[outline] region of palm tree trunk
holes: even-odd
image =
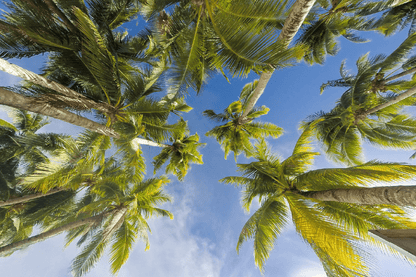
[[[42,103],[35,98],[26,97],[11,91],[0,88],[0,104],[10,106],[19,109],[21,109],[48,116],[67,122],[104,135],[115,138],[119,138],[121,136],[112,129],[93,121],[75,114],[63,109],[56,108],[47,103]]]
[[[301,195],[310,198],[322,201],[331,201],[365,205],[379,205],[386,204],[400,206],[411,206],[416,207],[416,186],[387,186],[385,187],[359,188],[345,189],[336,189],[320,191],[298,192]]]
[[[20,248],[26,247],[30,245],[44,240],[59,234],[65,231],[67,231],[83,226],[83,225],[95,223],[100,221],[107,215],[115,211],[108,211],[98,215],[87,218],[66,224],[62,226],[42,233],[23,240],[18,242],[12,243],[8,245],[0,247],[0,255],[5,252],[14,251]]]
[[[278,38],[278,41],[283,41],[287,47],[293,39],[298,31],[307,15],[314,4],[316,0],[297,0],[293,6],[291,11],[287,18],[281,31]],[[239,123],[241,123],[252,109],[260,97],[263,93],[274,71],[273,69],[269,72],[263,72],[260,76],[259,82],[250,99],[243,114],[239,118]]]
[[[169,145],[159,143],[149,140],[141,138],[134,138],[132,141],[132,143],[136,144],[152,146],[157,147],[168,147]]]
[[[402,77],[413,73],[416,72],[416,67],[411,69],[410,69],[402,72],[396,75],[390,77],[384,80],[383,79],[383,83],[386,83],[397,79]]]
[[[53,189],[52,189],[45,193],[43,193],[41,192],[23,196],[21,197],[10,199],[6,201],[0,201],[0,207],[11,205],[18,204],[32,200],[47,196],[53,194],[63,191],[67,190],[67,188],[61,187]]]
[[[23,68],[19,66],[12,64],[5,60],[0,58],[0,70],[30,82],[58,92],[60,94],[54,96],[58,99],[68,104],[68,106],[77,107],[84,109],[95,109],[101,112],[109,114],[113,113],[116,109],[114,107],[106,103],[99,103],[92,100],[79,93],[53,81],[49,80],[44,77]]]
[[[364,118],[371,114],[376,112],[391,105],[395,104],[415,94],[416,92],[416,87],[413,87],[405,92],[398,95],[393,98],[387,102],[384,103],[366,111],[366,112],[360,115],[361,116]]]
[[[124,221],[125,216],[127,212],[128,208],[124,206],[120,208],[114,213],[110,223],[109,224],[105,229],[103,233],[103,241],[107,240],[115,231],[119,229],[121,225]]]

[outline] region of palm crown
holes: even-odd
[[[154,174],[170,158],[170,162],[166,167],[165,173],[172,173],[177,176],[179,180],[183,180],[188,171],[190,163],[203,164],[202,157],[198,150],[199,146],[200,147],[206,144],[204,143],[199,143],[199,138],[198,133],[190,136],[184,135],[174,136],[171,140],[172,144],[164,147],[158,155],[154,157],[153,166],[154,164]]]
[[[351,75],[346,71],[343,62],[340,70],[342,78],[326,83],[321,87],[321,91],[327,86],[347,87],[347,91],[342,95],[335,108],[328,112],[317,113],[302,123],[302,129],[314,122],[318,122],[315,126],[315,137],[322,142],[325,151],[332,160],[350,165],[363,163],[362,144],[363,138],[372,144],[384,148],[397,148],[412,149],[415,144],[415,119],[401,110],[407,105],[411,105],[415,102],[413,96],[399,102],[381,109],[376,108],[394,99],[400,92],[413,88],[416,84],[414,78],[407,80],[402,78],[415,72],[413,59],[406,60],[407,55],[416,43],[416,36],[412,35],[407,38],[392,54],[386,57],[381,55],[369,58],[367,53],[356,61],[358,71],[356,75]],[[392,76],[398,69],[402,72]]]
[[[111,270],[113,274],[116,274],[127,260],[130,252],[137,237],[143,240],[146,245],[146,251],[149,247],[148,233],[150,229],[146,221],[149,218],[153,216],[169,216],[172,220],[173,214],[156,206],[170,201],[170,197],[164,193],[162,189],[169,181],[166,177],[159,177],[130,185],[125,175],[121,172],[115,174],[109,178],[104,178],[93,187],[92,193],[85,196],[80,202],[81,208],[79,211],[81,218],[91,214],[95,214],[110,211],[109,217],[107,215],[98,226],[86,225],[80,228],[70,231],[67,236],[68,244],[76,238],[81,237],[77,245],[86,244],[82,251],[73,261],[72,270],[75,276],[81,276],[90,270],[102,255],[107,244],[111,242],[112,246],[110,252]]]
[[[252,109],[248,114],[244,122],[239,120],[244,111],[251,96],[257,85],[258,81],[255,81],[244,86],[239,100],[230,104],[224,111],[224,113],[217,114],[212,110],[207,110],[203,112],[204,115],[218,122],[228,122],[216,127],[206,133],[207,136],[215,137],[224,149],[226,159],[230,151],[234,152],[235,159],[236,157],[243,152],[246,156],[250,156],[253,149],[251,145],[250,139],[255,138],[271,136],[275,138],[279,137],[283,132],[283,129],[271,123],[251,122],[255,119],[268,113],[269,109],[264,106]]]
[[[12,162],[13,159],[17,159],[22,167],[28,172],[32,172],[38,163],[48,162],[49,160],[45,153],[51,154],[55,151],[62,148],[64,143],[65,137],[57,134],[47,133],[35,134],[38,130],[49,123],[45,117],[37,114],[33,114],[22,110],[11,109],[9,113],[14,122],[11,124],[1,119],[1,128],[1,162],[5,164]]]
[[[359,166],[348,168],[323,169],[308,171],[309,167],[313,164],[314,157],[320,153],[313,152],[309,144],[308,134],[303,133],[297,143],[291,156],[284,160],[269,152],[264,140],[257,144],[254,155],[255,161],[248,164],[236,164],[244,176],[224,177],[221,182],[237,184],[243,188],[243,205],[248,211],[252,202],[257,196],[261,206],[250,218],[242,229],[237,245],[237,252],[243,242],[249,239],[254,239],[254,251],[255,261],[261,270],[273,247],[274,242],[287,224],[290,216],[297,231],[312,248],[320,259],[328,276],[366,276],[365,258],[359,256],[360,250],[356,242],[361,241],[376,243],[367,233],[368,229],[390,228],[409,228],[413,226],[411,222],[403,213],[401,209],[393,206],[363,206],[345,203],[320,201],[303,196],[303,192],[345,188],[352,188],[380,182],[393,182],[398,180],[409,179],[415,172],[414,166],[407,166],[399,164],[387,164],[372,162]]]
[[[22,110],[10,109],[9,114],[13,119],[13,124],[0,119],[0,190],[1,201],[21,196],[30,193],[30,191],[23,191],[18,178],[24,175],[33,173],[38,165],[42,163],[50,163],[50,157],[56,156],[60,150],[64,148],[69,139],[67,136],[60,135],[53,133],[37,133],[38,130],[49,123],[43,116],[26,112]]]
[[[357,43],[367,42],[367,40],[356,35],[352,30],[364,30],[370,25],[369,21],[361,15],[357,15],[356,12],[362,10],[362,0],[356,0],[352,1],[346,0],[337,1],[318,1],[323,9],[325,9],[325,13],[318,13],[319,18],[315,19],[311,24],[307,26],[299,38],[297,43],[302,43],[308,47],[304,57],[304,60],[310,64],[317,63],[322,64],[325,60],[326,53],[327,54],[335,56],[339,50],[337,37],[341,36],[353,42],[359,42]],[[308,16],[312,17],[313,13]]]
[[[387,36],[391,35],[398,30],[406,28],[407,25],[410,25],[409,32],[409,36],[415,32],[416,18],[414,12],[416,5],[414,1],[402,1],[398,3],[395,1],[388,0],[390,1],[374,2],[370,2],[365,4],[363,9],[358,13],[364,15],[375,14],[380,12],[384,12],[381,16],[370,25],[372,28],[382,33]]]
[[[149,246],[148,235],[149,227],[146,221],[149,217],[159,215],[173,217],[168,211],[161,209],[157,206],[171,200],[163,191],[163,187],[170,181],[163,176],[143,181],[133,177],[131,168],[124,168],[126,158],[120,163],[114,158],[108,158],[97,165],[97,161],[104,157],[101,152],[108,148],[107,137],[101,135],[102,140],[96,138],[77,145],[82,149],[92,155],[84,155],[74,164],[69,160],[59,167],[52,164],[40,166],[33,174],[26,177],[23,183],[27,188],[35,188],[39,190],[47,190],[58,183],[68,190],[21,205],[21,213],[17,216],[9,212],[17,208],[16,204],[10,209],[1,209],[0,226],[4,232],[2,244],[10,248],[9,252],[17,249],[12,243],[25,247],[30,243],[30,239],[26,239],[32,231],[33,226],[38,225],[44,231],[38,237],[48,233],[67,231],[67,244],[71,243],[74,239],[79,238],[78,246],[87,243],[80,255],[76,257],[73,263],[73,272],[75,276],[81,276],[91,269],[101,256],[106,245],[111,241],[111,265],[112,273],[116,274],[127,260],[137,236],[146,243],[146,251]],[[16,220],[25,224],[19,232],[12,233],[13,229],[19,231],[19,227],[8,229]],[[79,188],[86,188],[85,194],[78,201],[74,197]],[[95,217],[94,221],[81,222]],[[97,134],[91,133],[92,137]],[[2,213],[9,210],[7,214]]]
[[[285,1],[263,1],[257,4],[250,1],[241,1],[237,3],[230,1],[201,1],[190,0],[186,1],[161,1],[144,4],[142,12],[146,18],[150,19],[158,32],[154,33],[158,46],[162,49],[162,53],[172,66],[168,72],[172,91],[176,93],[183,93],[190,87],[199,93],[205,81],[217,70],[225,75],[224,69],[234,76],[239,75],[245,76],[251,71],[259,72],[272,69],[271,65],[278,67],[284,67],[294,57],[300,58],[304,52],[297,47],[287,50],[284,46],[276,42],[277,32],[282,26],[288,9]]]

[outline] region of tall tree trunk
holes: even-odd
[[[405,76],[416,72],[416,67],[408,70],[407,70],[395,75],[385,79],[384,81],[383,79],[383,83],[386,83],[400,78]]]
[[[99,103],[92,100],[79,93],[53,81],[49,80],[42,76],[16,65],[12,64],[5,60],[0,58],[0,70],[35,84],[39,85],[57,92],[58,94],[53,96],[57,99],[65,103],[68,103],[68,105],[76,108],[87,109],[95,109],[103,113],[112,114],[116,112],[115,108],[109,104],[105,103]]]
[[[395,104],[415,94],[416,92],[416,87],[413,87],[405,92],[398,95],[393,98],[387,102],[384,103],[366,111],[366,112],[359,116],[364,118],[371,114],[376,112],[391,105]]]
[[[149,140],[141,138],[134,138],[132,141],[132,143],[136,143],[136,144],[152,146],[157,147],[168,147],[169,145],[159,143]]]
[[[103,241],[107,240],[114,232],[118,230],[124,221],[125,216],[127,212],[128,208],[124,206],[120,208],[113,214],[113,217],[108,225],[103,232]]]
[[[284,25],[278,37],[278,41],[283,41],[287,47],[293,39],[296,34],[303,23],[304,20],[315,2],[315,0],[297,0],[293,6],[290,13],[285,21]],[[263,72],[260,76],[259,82],[250,99],[243,114],[239,118],[239,122],[241,125],[245,118],[252,109],[264,91],[274,71],[273,69],[269,72]]]
[[[112,129],[93,121],[75,114],[63,109],[53,107],[47,103],[42,103],[35,98],[26,97],[8,90],[0,88],[0,104],[10,106],[16,108],[25,110],[55,118],[84,128],[100,134],[119,139],[120,135]]]
[[[23,196],[21,197],[11,199],[4,201],[0,201],[0,207],[11,205],[18,204],[25,202],[43,197],[57,193],[63,191],[67,190],[67,188],[61,187],[53,189],[52,189],[45,193],[43,193],[41,192]]]
[[[63,225],[63,226],[53,229],[31,237],[18,242],[12,243],[6,246],[0,247],[0,255],[3,253],[16,250],[20,248],[26,247],[30,245],[44,240],[59,234],[65,231],[67,231],[83,226],[83,225],[95,223],[100,221],[106,216],[114,212],[114,210],[105,212],[98,215],[87,218]]]
[[[320,191],[298,192],[301,195],[310,198],[322,201],[331,201],[367,205],[379,205],[386,204],[400,206],[411,206],[416,207],[416,186],[387,186],[385,187],[359,188],[345,189],[336,189]]]

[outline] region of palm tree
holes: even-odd
[[[367,15],[383,12],[383,14],[377,20],[372,23],[370,28],[374,30],[378,31],[387,36],[394,34],[397,30],[401,30],[405,28],[410,25],[408,35],[415,33],[416,19],[414,12],[413,12],[416,7],[415,2],[410,0],[402,1],[388,1],[368,3],[364,6],[360,14]]]
[[[283,129],[271,123],[251,122],[255,119],[268,113],[269,109],[264,106],[252,109],[246,116],[244,121],[240,121],[242,115],[246,110],[252,96],[258,84],[258,79],[253,82],[245,85],[240,94],[240,99],[237,101],[230,104],[224,111],[224,113],[217,114],[212,110],[206,110],[202,113],[211,119],[221,123],[226,122],[225,124],[215,127],[206,133],[207,136],[214,137],[221,145],[224,149],[226,159],[230,151],[234,152],[235,160],[243,151],[246,156],[250,156],[253,149],[251,145],[250,139],[271,136],[275,138],[279,137],[283,132]]]
[[[199,143],[199,137],[197,133],[190,136],[184,135],[178,136],[174,136],[171,141],[173,143],[170,145],[162,145],[164,147],[158,155],[153,158],[154,174],[165,164],[167,160],[170,160],[165,170],[166,174],[171,173],[177,176],[180,181],[182,181],[187,173],[189,168],[189,163],[203,164],[202,155],[198,152],[198,148],[206,144],[204,143]]]
[[[15,92],[1,88],[0,89],[0,104],[19,109],[24,110],[43,115],[48,116],[88,129],[108,136],[116,138],[120,136],[114,130],[96,122],[89,119],[68,111],[64,109],[54,107],[47,103],[38,102],[36,98],[28,97],[23,96]]]
[[[37,165],[35,170],[20,177],[18,189],[22,192],[8,200],[0,202],[1,210],[0,231],[2,235],[2,245],[18,242],[29,237],[35,225],[47,230],[53,224],[71,215],[74,205],[75,198],[81,190],[92,187],[96,182],[113,174],[104,162],[105,152],[111,146],[109,137],[90,132],[86,132],[80,135],[77,140],[69,140],[65,142],[63,149],[54,153],[57,159],[50,162],[45,162]],[[132,180],[136,180],[133,175],[135,167],[131,166],[125,173]],[[140,170],[140,180],[144,170]]]
[[[143,5],[142,13],[146,19],[150,20],[158,31],[155,35],[156,42],[163,48],[163,53],[167,60],[172,61],[168,74],[170,78],[171,88],[175,93],[182,93],[192,87],[198,94],[207,80],[216,71],[221,71],[225,77],[224,69],[233,76],[245,76],[251,71],[259,72],[272,69],[270,65],[283,66],[295,55],[301,55],[298,48],[289,50],[276,41],[277,31],[282,28],[285,14],[288,10],[287,1],[262,1],[261,3],[250,1],[236,3],[228,1],[189,0],[187,1],[165,1],[151,2]]]
[[[8,72],[14,74],[42,87],[33,85],[22,88],[24,93],[29,94],[42,95],[36,99],[22,98],[28,102],[23,108],[35,108],[37,112],[47,111],[49,115],[56,117],[55,109],[45,109],[45,106],[63,107],[81,110],[92,108],[106,115],[108,124],[114,124],[114,129],[136,128],[128,125],[140,121],[145,129],[136,134],[145,138],[137,138],[141,144],[156,145],[162,141],[166,141],[172,135],[180,136],[186,127],[181,121],[176,124],[166,124],[167,120],[170,113],[186,112],[192,109],[180,98],[168,101],[164,98],[160,101],[153,100],[145,96],[159,89],[154,85],[160,73],[140,74],[124,60],[125,56],[136,61],[132,55],[133,51],[144,51],[133,47],[138,43],[127,42],[118,37],[106,46],[100,31],[104,23],[97,27],[91,19],[79,9],[74,8],[73,15],[77,20],[77,26],[81,39],[81,51],[85,51],[81,58],[74,52],[65,51],[59,55],[52,56],[52,64],[45,71],[46,75],[60,81],[72,80],[71,86],[75,86],[80,92],[75,91],[53,81],[3,61],[2,68]],[[72,116],[74,119],[68,121],[114,138],[120,139],[120,134],[116,130],[60,109],[58,115]],[[16,105],[17,101],[6,100],[8,105]],[[14,95],[14,100],[23,96]],[[119,85],[123,81],[123,90]],[[44,105],[35,105],[37,101]],[[73,61],[79,59],[82,63]],[[112,51],[116,47],[118,52]],[[114,76],[109,80],[108,76]],[[81,93],[87,94],[88,98]],[[131,74],[130,71],[137,73]]]
[[[74,276],[80,276],[88,272],[101,256],[106,245],[111,241],[111,265],[112,273],[116,274],[127,260],[135,239],[139,237],[145,241],[147,250],[149,246],[147,231],[151,231],[145,220],[152,216],[159,215],[173,217],[171,213],[156,206],[169,201],[170,197],[163,193],[163,187],[170,181],[164,176],[133,184],[129,184],[125,174],[116,166],[112,168],[113,174],[102,179],[79,201],[79,207],[74,209],[73,214],[51,224],[46,231],[24,240],[0,247],[0,253],[4,254],[46,239],[63,232],[68,232],[67,238],[68,244],[78,237],[81,237],[79,244],[88,242],[81,253],[75,258],[72,267]]]
[[[273,247],[274,242],[287,223],[290,215],[297,231],[312,248],[320,259],[328,276],[368,276],[367,269],[364,263],[368,258],[359,256],[361,252],[357,242],[376,243],[368,234],[368,229],[378,229],[383,228],[392,229],[415,228],[414,224],[402,209],[393,205],[405,203],[400,201],[378,202],[374,205],[366,205],[370,202],[342,202],[343,198],[337,198],[336,193],[332,199],[314,198],[322,191],[343,191],[348,190],[357,191],[359,187],[362,193],[374,194],[365,189],[370,184],[377,185],[381,183],[402,181],[412,179],[416,171],[415,166],[392,163],[371,162],[355,167],[308,170],[313,163],[314,157],[320,153],[312,152],[308,135],[312,128],[308,128],[300,137],[291,156],[284,160],[270,153],[264,141],[257,144],[254,156],[256,161],[246,164],[237,165],[243,176],[225,177],[221,181],[227,183],[237,184],[243,188],[243,207],[249,210],[252,202],[257,196],[261,206],[250,218],[242,229],[237,245],[237,252],[240,248],[242,243],[250,238],[254,238],[254,253],[256,265],[262,270],[264,263]],[[406,187],[402,186],[401,189],[408,188],[415,192],[416,187]],[[392,187],[392,192],[398,188]],[[413,207],[416,203],[413,199]]]
[[[50,76],[51,80],[10,64],[5,61],[1,61],[1,68],[7,72],[22,77],[33,84],[41,85],[45,88],[34,85],[24,88],[24,93],[28,94],[43,95],[35,99],[23,98],[13,94],[9,91],[1,91],[4,97],[15,101],[2,101],[7,105],[17,105],[21,108],[31,109],[36,112],[42,112],[47,114],[113,137],[120,137],[113,130],[89,120],[65,111],[60,108],[69,108],[79,110],[95,109],[101,113],[105,114],[113,123],[126,115],[121,111],[130,103],[125,103],[126,98],[121,91],[121,82],[127,78],[129,88],[133,89],[133,96],[131,91],[124,93],[137,99],[155,91],[154,85],[160,73],[150,74],[141,72],[130,65],[140,60],[140,53],[146,49],[147,42],[142,40],[138,37],[134,39],[125,39],[126,35],[113,35],[110,28],[115,28],[133,15],[133,1],[126,0],[118,5],[110,1],[112,6],[108,7],[103,3],[95,3],[89,6],[91,18],[85,13],[87,8],[79,3],[71,8],[64,3],[60,3],[62,12],[51,0],[36,7],[35,0],[31,0],[22,4],[18,1],[9,7],[13,10],[4,17],[9,21],[2,24],[19,23],[19,28],[25,31],[25,38],[33,36],[33,40],[39,39],[39,44],[46,44],[45,51],[52,52],[51,65],[45,69],[45,76]],[[54,44],[52,48],[47,47],[50,40],[64,41],[63,37],[48,38],[57,30],[48,30],[40,35],[30,32],[32,27],[44,23],[30,15],[33,9],[44,14],[51,11],[62,17],[63,22],[57,20],[49,29],[53,29],[56,24],[60,25],[61,34],[70,24],[71,36],[71,46]],[[69,82],[68,85],[77,89],[77,92],[52,80]],[[134,89],[144,89],[146,94],[136,95]],[[6,47],[4,56],[12,55],[13,51]],[[169,114],[170,110],[164,109],[164,114]],[[70,13],[71,20],[68,19],[66,13]],[[47,20],[56,20],[52,16]],[[23,35],[19,32],[13,36]],[[26,6],[28,10],[21,9]],[[135,76],[139,73],[143,76]],[[138,78],[142,80],[133,80]]]
[[[5,4],[9,10],[3,13],[3,18],[0,22],[0,56],[3,58],[17,58],[30,57],[41,54],[53,52],[60,53],[67,51],[80,51],[80,31],[77,25],[77,18],[73,11],[78,9],[86,14],[90,14],[92,19],[97,25],[101,34],[108,33],[108,31],[113,30],[134,17],[138,10],[138,1],[134,0],[121,0],[116,2],[107,0],[90,2],[88,6],[82,1],[47,0],[43,1],[39,0],[13,0]]]
[[[12,109],[8,112],[14,122],[12,124],[4,120],[0,120],[0,182],[1,186],[0,193],[2,196],[2,200],[21,196],[23,193],[17,184],[16,178],[20,175],[29,174],[33,172],[39,163],[48,163],[50,160],[47,155],[54,156],[56,152],[63,148],[68,139],[66,136],[50,133],[35,133],[41,128],[49,123],[45,117],[36,114],[32,114],[25,111]]]
[[[56,100],[55,101],[59,100],[66,103],[70,107],[74,108],[76,107],[80,110],[86,110],[95,109],[103,113],[114,113],[114,107],[108,104],[104,103],[98,103],[71,89],[61,84],[54,81],[48,79],[42,76],[18,66],[10,63],[3,59],[0,59],[0,70],[15,76],[23,79],[29,82],[43,87],[53,91],[57,92],[57,94],[45,94],[52,98],[48,101],[50,102],[55,96]]]
[[[413,95],[416,91],[416,81],[403,78],[416,72],[416,68],[411,60],[406,61],[406,57],[416,43],[416,35],[412,34],[391,54],[387,57],[380,55],[370,59],[367,54],[359,58],[357,62],[358,73],[354,76],[348,74],[344,67],[344,63],[341,64],[341,79],[328,82],[321,87],[321,91],[327,86],[347,87],[348,89],[342,96],[335,107],[328,113],[322,112],[311,117],[302,123],[302,128],[309,126],[312,122],[319,121],[315,126],[314,136],[322,143],[325,151],[332,160],[350,165],[359,164],[363,162],[362,149],[362,143],[364,139],[376,146],[384,148],[396,148],[413,149],[415,145],[416,119],[402,111],[403,107],[414,104]]]
[[[290,9],[290,13],[285,20],[283,27],[277,39],[279,43],[285,47],[288,47],[291,42],[303,23],[308,14],[314,5],[315,0],[297,0]],[[260,97],[263,93],[275,69],[268,69],[261,72],[258,84],[249,101],[245,110],[241,115],[239,119],[240,122],[244,121],[249,113],[253,108]]]
[[[92,195],[85,197],[82,201],[89,203],[79,211],[84,212],[95,212],[98,210],[106,210],[109,206],[114,207],[119,210],[99,226],[93,228],[86,226],[81,229],[70,232],[67,237],[68,243],[81,236],[79,244],[87,243],[80,254],[74,259],[72,266],[72,271],[75,276],[80,276],[88,272],[103,253],[105,247],[110,241],[112,244],[110,253],[111,269],[112,273],[116,274],[127,260],[136,238],[138,237],[144,241],[146,245],[145,250],[149,249],[148,232],[150,229],[146,221],[149,218],[153,216],[167,216],[173,219],[173,215],[168,211],[158,208],[157,206],[170,201],[170,197],[163,192],[163,188],[169,181],[166,177],[162,176],[157,178],[149,179],[139,183],[127,185],[128,180],[124,179],[121,174],[116,182],[104,181],[100,183],[94,188],[97,194],[101,194],[97,202]]]
[[[33,199],[29,202],[15,204],[0,208],[0,230],[1,236],[0,245],[3,246],[29,238],[33,231],[35,226],[48,226],[50,221],[54,222],[68,215],[68,211],[72,208],[76,193],[70,190],[66,190],[36,199]]]
[[[352,30],[366,30],[371,23],[372,22],[362,16],[355,14],[363,9],[363,0],[334,0],[332,1],[321,1],[322,8],[325,8],[325,13],[319,13],[317,18],[309,25],[305,29],[297,41],[307,46],[308,48],[303,59],[310,64],[317,63],[322,64],[324,63],[326,54],[332,55],[336,55],[339,50],[338,43],[336,39],[337,37],[341,36],[353,42],[365,42],[369,41],[356,35]]]

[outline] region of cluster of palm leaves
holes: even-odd
[[[242,104],[238,102],[232,103],[221,115],[208,110],[203,113],[218,122],[231,121],[206,133],[215,137],[223,145],[226,155],[231,149],[236,155],[244,150],[247,156],[252,156],[257,161],[247,164],[237,164],[243,176],[227,177],[221,180],[226,183],[234,183],[243,188],[243,205],[248,211],[253,200],[258,199],[260,207],[250,218],[244,226],[237,244],[237,252],[244,241],[254,238],[254,253],[256,265],[262,270],[277,237],[291,217],[298,232],[312,248],[320,259],[328,276],[368,276],[367,259],[363,256],[358,242],[377,243],[367,234],[369,229],[392,229],[415,228],[410,218],[401,207],[409,205],[414,206],[414,202],[401,195],[401,201],[389,201],[393,191],[386,187],[378,188],[378,192],[361,189],[369,184],[377,185],[381,182],[395,182],[411,178],[416,167],[408,165],[374,162],[364,163],[362,144],[364,139],[377,147],[413,150],[416,145],[416,119],[404,111],[406,107],[414,105],[415,81],[415,67],[414,57],[409,57],[416,43],[412,25],[407,39],[389,56],[379,55],[371,59],[367,53],[357,61],[358,74],[352,75],[345,70],[345,62],[341,66],[341,79],[329,82],[321,87],[321,92],[328,86],[346,87],[347,91],[342,95],[335,108],[328,112],[320,112],[304,121],[301,126],[303,132],[291,156],[283,161],[268,150],[266,143],[262,139],[254,148],[248,138],[256,138],[256,135],[240,135],[236,130],[237,123],[241,123]],[[351,31],[376,29],[388,35],[400,26],[404,27],[413,20],[412,0],[399,5],[390,1],[367,4],[362,1],[331,1],[319,1],[320,9],[327,9],[326,13],[310,13],[306,19],[312,21],[301,34],[297,42],[307,45],[304,60],[309,63],[323,63],[326,54],[336,55],[338,48],[335,38],[340,35],[352,41],[365,42]],[[355,167],[308,171],[316,154],[309,145],[312,138],[318,140],[328,157],[335,161]],[[381,11],[385,14],[380,18],[370,20],[364,17]],[[379,195],[376,200],[370,199],[373,194]],[[382,192],[389,196],[381,197]]]
[[[283,129],[271,123],[252,122],[257,118],[268,113],[269,109],[264,106],[251,109],[242,122],[241,120],[241,116],[247,108],[247,105],[258,83],[257,80],[252,83],[246,84],[240,94],[240,99],[230,104],[224,111],[224,113],[217,114],[212,110],[207,110],[202,113],[211,119],[221,123],[226,122],[225,124],[215,127],[206,133],[206,135],[216,138],[223,148],[225,153],[225,159],[231,150],[233,152],[236,160],[237,156],[243,152],[248,157],[252,155],[253,149],[250,139],[257,139],[261,137],[266,137],[270,136],[277,139],[283,133]]]
[[[160,168],[165,161],[170,158],[166,171],[175,173],[181,181],[189,169],[189,163],[203,163],[198,148],[201,144],[197,135],[189,136],[187,124],[181,117],[181,113],[190,111],[183,98],[167,96],[158,99],[150,95],[161,90],[159,78],[165,69],[162,59],[152,49],[150,36],[145,33],[132,37],[115,29],[138,13],[137,1],[88,1],[87,5],[81,1],[70,4],[65,1],[34,1],[14,1],[8,5],[10,10],[2,19],[1,56],[5,58],[31,57],[38,54],[49,53],[48,60],[41,76],[5,62],[2,70],[25,78],[26,82],[18,87],[7,88],[8,92],[21,95],[33,105],[44,105],[62,112],[92,113],[99,122],[93,122],[99,129],[87,128],[93,131],[111,129],[110,138],[99,132],[86,131],[75,140],[55,134],[33,134],[46,123],[43,116],[31,114],[21,110],[15,111],[19,127],[2,120],[2,164],[6,164],[2,178],[3,193],[2,210],[2,245],[0,252],[6,254],[64,231],[68,232],[68,243],[79,237],[78,245],[86,245],[72,265],[74,276],[84,275],[98,261],[108,243],[112,243],[111,253],[112,271],[115,275],[126,261],[137,236],[148,244],[147,233],[150,229],[146,222],[149,217],[159,215],[172,217],[171,213],[157,207],[171,199],[162,189],[170,180],[163,176],[144,180],[145,164],[140,145],[158,146],[164,150],[155,164],[155,170]],[[40,234],[29,238],[35,225],[42,230]],[[176,123],[169,123],[171,114],[180,118]],[[48,151],[53,157],[46,156],[43,151]],[[172,145],[163,144],[171,139]]]
[[[407,79],[403,77],[413,76],[415,71],[413,58],[408,59],[409,54],[413,50],[416,43],[416,36],[412,34],[392,53],[388,56],[380,55],[370,58],[368,54],[362,56],[356,61],[358,72],[354,75],[349,74],[345,69],[345,63],[341,64],[340,70],[342,78],[326,83],[321,88],[321,92],[326,86],[341,87],[346,87],[347,89],[338,101],[337,105],[329,112],[320,112],[303,123],[303,127],[308,126],[313,122],[319,121],[315,126],[315,136],[323,144],[325,152],[333,159],[338,162],[342,162],[348,165],[360,164],[364,161],[362,145],[364,139],[377,146],[385,148],[415,149],[415,127],[416,119],[404,111],[404,107],[413,105],[415,100],[411,93],[416,85],[414,78]],[[407,97],[397,98],[405,93]]]
[[[313,164],[314,157],[320,153],[311,151],[310,129],[301,135],[293,151],[292,155],[284,160],[270,152],[266,144],[262,139],[256,146],[255,161],[248,164],[237,164],[239,170],[243,176],[224,177],[221,181],[230,184],[235,184],[243,188],[242,197],[243,207],[248,210],[254,200],[258,197],[261,206],[250,218],[244,226],[238,239],[237,252],[243,242],[249,239],[254,239],[254,252],[256,264],[262,269],[277,237],[291,218],[297,231],[312,248],[321,260],[325,270],[329,276],[368,276],[368,269],[365,264],[366,258],[360,256],[360,249],[357,242],[361,241],[376,243],[366,232],[370,229],[414,228],[415,224],[407,217],[402,209],[392,205],[375,205],[367,206],[350,204],[344,199],[340,198],[330,201],[323,201],[317,197],[313,197],[313,191],[348,189],[360,187],[365,187],[372,183],[382,182],[393,182],[412,178],[416,168],[409,165],[374,162],[370,162],[356,167],[346,168],[321,169],[308,171]]]
[[[321,1],[299,0],[295,2],[271,0],[266,1],[190,0],[183,1],[97,0],[74,1],[58,0],[10,0],[0,20],[0,58],[26,58],[48,53],[48,60],[38,75],[0,59],[0,69],[23,78],[25,82],[13,88],[0,88],[0,93],[16,100],[2,103],[19,109],[13,111],[14,124],[0,120],[0,253],[7,254],[65,231],[68,244],[75,240],[84,247],[72,263],[74,277],[88,273],[110,244],[111,273],[116,274],[127,259],[135,241],[139,236],[149,247],[147,219],[155,215],[173,217],[159,206],[171,199],[162,189],[170,180],[164,176],[145,178],[146,169],[141,145],[160,147],[161,151],[153,160],[154,174],[165,165],[165,171],[183,181],[192,163],[203,164],[198,134],[191,135],[183,114],[191,110],[183,98],[190,88],[199,93],[211,75],[220,72],[225,77],[246,76],[251,72],[271,75],[274,70],[292,65],[293,60],[302,58],[309,63],[323,63],[326,54],[336,55],[338,47],[336,39],[339,35],[356,42],[364,42],[354,31],[376,30],[388,35],[410,24],[409,37],[389,56],[362,56],[357,62],[358,73],[350,75],[341,64],[341,79],[322,85],[348,88],[333,110],[317,114],[302,123],[303,132],[291,156],[284,160],[270,153],[262,137],[280,137],[284,130],[271,123],[256,122],[257,118],[268,113],[267,107],[253,107],[265,86],[263,75],[243,88],[238,101],[231,103],[221,114],[207,109],[204,115],[222,124],[205,133],[220,142],[226,158],[231,150],[236,158],[241,152],[257,161],[237,166],[244,176],[226,177],[221,181],[243,186],[243,206],[248,210],[257,197],[261,206],[249,219],[241,232],[237,247],[250,238],[254,239],[255,262],[261,270],[277,238],[290,217],[299,233],[317,254],[329,276],[367,276],[368,270],[358,242],[378,243],[366,234],[370,228],[415,228],[400,203],[387,201],[358,203],[343,197],[344,190],[365,192],[364,186],[411,179],[416,173],[415,166],[377,162],[364,163],[362,140],[384,148],[414,149],[416,145],[416,119],[402,110],[414,104],[416,59],[409,56],[416,42],[414,9],[415,1],[382,1],[369,3],[359,0]],[[47,122],[44,116],[29,113],[24,109],[39,113],[48,111],[51,116],[89,129],[75,138],[49,133],[37,133]],[[315,137],[331,159],[354,167],[308,171],[316,154],[309,145]],[[132,21],[138,13],[148,21],[147,27],[133,37],[121,29],[124,24]],[[279,36],[293,38],[299,29],[301,33],[294,47]],[[34,226],[40,228],[40,234],[31,237]],[[165,88],[169,92],[159,97]],[[253,147],[253,139],[260,139]]]
[[[163,48],[162,55],[172,63],[168,75],[171,90],[176,93],[182,93],[192,87],[196,92],[200,92],[204,84],[216,71],[220,71],[228,79],[226,72],[234,76],[245,76],[252,71],[257,72],[271,69],[271,64],[275,67],[284,67],[290,64],[294,57],[302,56],[303,52],[300,48],[296,47],[286,50],[283,44],[276,41],[280,29],[288,12],[288,1],[241,1],[237,2],[229,1],[206,1],[189,0],[185,1],[151,1],[149,5],[145,5],[144,16],[153,23],[158,32],[157,41]]]

